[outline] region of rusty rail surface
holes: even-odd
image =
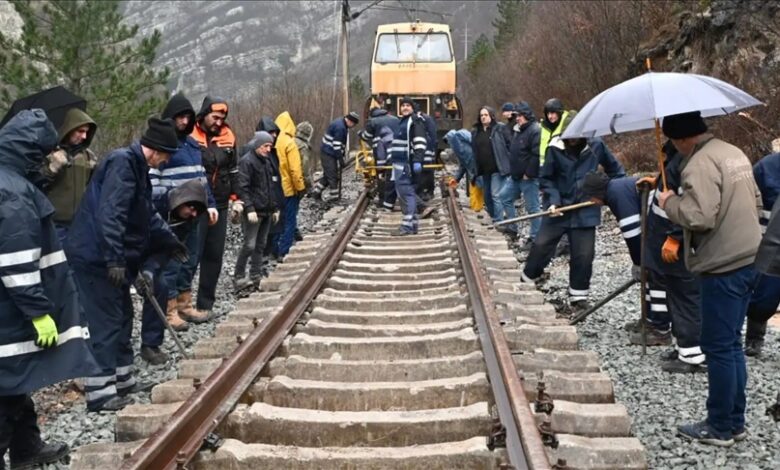
[[[549,470],[551,467],[538,430],[523,389],[522,380],[515,365],[493,302],[487,279],[481,269],[477,252],[467,233],[467,229],[453,189],[447,188],[449,195],[446,200],[474,313],[480,339],[500,420],[506,430],[506,445],[510,462],[516,470]],[[443,193],[446,186],[442,186]]]
[[[230,411],[253,382],[282,343],[306,308],[318,293],[336,265],[358,225],[369,200],[368,191],[363,191],[357,200],[353,211],[334,235],[334,242],[329,245],[322,255],[291,288],[278,312],[267,320],[259,324],[233,352],[177,410],[166,423],[123,463],[121,469],[156,470],[183,468],[195,455],[208,435]]]

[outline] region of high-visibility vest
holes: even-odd
[[[561,134],[562,128],[561,130],[562,124],[568,116],[568,111],[564,111],[559,119],[555,130],[551,131],[545,126],[541,124],[540,146],[539,150],[540,166],[544,164],[545,159],[545,155],[547,147],[551,139],[555,136]]]

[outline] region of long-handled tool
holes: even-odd
[[[641,203],[640,226],[641,233],[640,238],[640,280],[641,284],[640,288],[641,322],[640,330],[641,334],[642,355],[646,355],[647,343],[647,318],[648,314],[647,289],[648,278],[646,266],[646,249],[647,227],[648,197],[649,199],[650,186],[646,181],[640,184],[641,198]]]
[[[587,201],[566,206],[556,208],[554,212],[551,210],[526,215],[501,221],[494,224],[495,226],[499,226],[527,220],[539,217],[548,216],[554,213],[561,213],[588,207],[595,205],[596,203],[591,201]]]
[[[154,296],[152,292],[152,288],[144,277],[139,275],[138,279],[136,281],[144,295],[151,304],[163,323],[166,327],[180,350],[181,354],[185,359],[189,359],[189,357],[184,346],[181,342],[176,332],[169,323],[165,314]]]
[[[569,323],[570,325],[574,325],[582,321],[591,314],[624,292],[638,281],[631,279],[625,283],[587,310],[574,316]]]

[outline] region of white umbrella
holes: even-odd
[[[649,72],[607,89],[591,100],[578,112],[563,134],[562,138],[591,137],[650,129],[654,128],[658,119],[671,115],[700,110],[702,118],[732,113],[745,108],[762,104],[760,101],[743,91],[723,81],[711,77],[693,74]]]

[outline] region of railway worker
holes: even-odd
[[[516,124],[517,111],[514,103],[510,102],[507,102],[502,105],[501,110],[502,115],[507,122],[506,124],[511,128]]]
[[[325,202],[331,202],[339,199],[338,186],[340,178],[340,169],[343,165],[347,150],[347,141],[349,129],[353,127],[359,123],[359,115],[352,110],[345,116],[338,118],[330,123],[323,137],[320,149],[323,172],[323,176],[315,185],[312,195],[317,198],[321,198]],[[323,193],[327,187],[327,192]]]
[[[275,141],[276,154],[279,161],[278,171],[281,176],[281,184],[284,195],[283,203],[280,208],[284,212],[282,232],[279,236],[276,251],[279,258],[287,255],[295,240],[295,232],[297,228],[297,216],[301,197],[305,195],[306,190],[301,159],[295,140],[296,127],[292,118],[288,111],[284,111],[275,120],[276,125],[280,128],[280,132]]]
[[[150,389],[154,384],[137,382],[133,376],[133,351],[131,341],[133,318],[133,306],[129,288],[139,269],[144,255],[153,247],[168,251],[174,256],[186,259],[187,249],[177,239],[153,207],[149,168],[156,168],[177,151],[179,143],[173,121],[151,118],[143,136],[128,147],[116,149],[103,159],[97,167],[74,219],[66,246],[66,253],[73,269],[85,315],[91,327],[91,343],[100,371],[84,378],[88,411],[116,411],[131,403],[129,394]]]
[[[97,157],[89,148],[97,130],[97,125],[85,112],[77,108],[73,108],[67,111],[63,124],[58,130],[59,142],[58,147],[44,159],[41,172],[42,178],[42,188],[54,207],[55,211],[53,219],[60,238],[60,242],[64,243],[68,230],[97,162]]]
[[[198,143],[201,153],[202,162],[217,208],[209,208],[208,214],[201,217],[198,233],[199,251],[198,261],[200,268],[198,294],[196,308],[198,316],[209,316],[215,302],[217,284],[221,271],[226,237],[229,201],[236,198],[236,191],[238,184],[238,160],[235,135],[225,121],[229,111],[227,102],[220,98],[206,96],[196,117],[196,121],[191,136]]]
[[[483,185],[485,206],[494,223],[503,220],[504,214],[509,209],[504,207],[499,196],[504,180],[511,172],[509,149],[511,138],[511,130],[496,120],[495,110],[487,106],[483,106],[479,112],[478,120],[472,132],[472,147],[477,163],[477,174],[482,180]]]
[[[680,373],[703,371],[704,356],[701,351],[699,342],[700,326],[698,283],[684,267],[666,267],[680,262],[667,263],[662,260],[672,255],[668,249],[664,252],[662,248],[666,238],[674,233],[675,226],[662,217],[660,208],[653,208],[654,217],[659,218],[651,223],[648,216],[647,230],[648,250],[646,258],[648,273],[647,298],[643,300],[648,302],[648,345],[670,345],[672,333],[677,341],[677,348],[665,356],[661,367],[663,371]],[[636,186],[639,179],[630,177],[610,180],[606,174],[599,172],[587,173],[583,185],[583,194],[601,206],[606,203],[616,218],[629,250],[633,262],[632,275],[636,281],[640,281],[641,246],[641,195]],[[676,187],[679,181],[677,153],[672,149],[666,168],[669,183]],[[640,323],[634,321],[628,328],[635,333],[631,339],[631,344],[641,344]],[[655,178],[644,178],[643,180],[655,185]]]
[[[415,176],[420,174],[427,144],[425,124],[414,111],[414,101],[408,97],[403,97],[400,101],[400,113],[402,117],[394,137],[390,157],[393,169],[392,176],[401,205],[403,217],[401,225],[395,235],[403,236],[417,233],[418,229],[417,204],[417,196],[415,186]]]
[[[311,140],[313,133],[313,125],[308,121],[303,121],[296,126],[295,143],[300,154],[305,186],[307,193],[313,186],[312,176],[314,169],[314,162],[312,159],[312,153]],[[296,227],[294,235],[295,241],[302,241],[303,237],[299,228],[300,227]]]
[[[658,194],[659,204],[671,220],[683,227],[685,260],[687,268],[700,278],[700,308],[702,317],[701,348],[706,355],[709,386],[707,404],[707,419],[678,427],[678,433],[688,439],[719,446],[729,446],[745,437],[745,417],[747,372],[740,334],[757,274],[753,265],[761,236],[758,214],[761,200],[749,160],[741,150],[708,134],[706,125],[699,111],[664,117],[662,127],[664,133],[683,156],[681,164],[681,195],[669,190]]]
[[[240,170],[239,195],[246,205],[242,224],[244,238],[243,245],[237,257],[234,275],[234,285],[238,291],[253,285],[258,285],[262,275],[262,259],[265,245],[272,224],[276,222],[285,203],[285,198],[280,186],[283,180],[277,161],[271,156],[275,141],[272,135],[264,131],[258,131],[248,144],[248,148],[253,149],[242,156],[239,165]],[[249,276],[246,276],[246,266],[251,256],[251,265]]]
[[[142,312],[141,345],[140,357],[152,365],[165,364],[169,357],[160,349],[164,339],[165,326],[147,296],[153,295],[161,306],[170,301],[170,291],[176,292],[175,287],[179,278],[179,269],[169,269],[169,265],[183,266],[189,263],[182,263],[161,247],[153,246],[156,251],[146,254],[138,279],[143,278],[147,286],[151,286],[151,291],[147,293],[142,291],[147,287],[136,280],[136,289],[144,300]],[[180,241],[187,240],[192,233],[197,231],[198,217],[208,210],[207,186],[197,178],[193,178],[166,192],[164,197],[153,197],[154,206],[158,213],[165,218],[172,231]],[[170,307],[166,315],[168,323],[176,330],[180,332],[171,322]],[[187,254],[191,253],[189,245]]]
[[[161,215],[168,214],[168,199],[171,190],[190,181],[196,181],[205,187],[208,195],[208,212],[204,209],[198,213],[210,218],[209,222],[213,224],[215,218],[219,217],[215,200],[208,182],[203,164],[199,144],[190,135],[195,127],[195,111],[190,102],[182,93],[172,96],[163,110],[161,118],[173,120],[179,144],[178,150],[172,154],[169,161],[149,170],[149,174],[152,186],[152,197],[156,208]],[[181,240],[188,249],[188,262],[183,264],[172,258],[165,266],[163,276],[168,280],[167,284],[168,298],[159,304],[166,306],[166,318],[175,331],[187,330],[189,323],[202,323],[208,321],[208,314],[195,309],[192,303],[192,283],[198,263],[199,240],[197,231],[181,232]],[[164,327],[153,310],[149,315],[142,316],[142,338],[162,338]],[[140,350],[143,358],[154,358],[152,345],[142,342],[142,346],[151,346]]]
[[[573,138],[564,140],[557,136],[548,146],[546,159],[540,174],[540,181],[545,201],[553,214],[543,220],[539,233],[531,249],[521,277],[523,282],[532,282],[538,280],[553,257],[558,243],[565,233],[571,242],[569,286],[569,304],[574,310],[587,309],[590,281],[595,250],[595,228],[601,224],[601,211],[598,205],[564,213],[556,212],[556,207],[585,202],[582,186],[585,175],[601,166],[611,179],[625,176],[624,169],[600,139]],[[562,133],[568,121],[562,124]]]
[[[455,188],[465,175],[467,179],[467,185],[471,209],[475,211],[480,211],[484,206],[484,200],[481,187],[477,185],[481,183],[477,175],[476,165],[471,144],[471,132],[466,129],[455,130],[453,129],[447,132],[444,137],[444,142],[449,145],[459,162],[459,169],[455,176],[448,180],[448,186]]]
[[[31,393],[43,387],[65,380],[92,374],[99,369],[87,344],[89,332],[81,312],[76,289],[53,222],[55,208],[31,181],[37,180],[46,155],[58,144],[58,134],[41,109],[20,111],[0,131],[0,319],[0,469],[4,468],[5,453],[10,450],[11,468],[30,468],[59,460],[69,453],[68,445],[60,442],[43,443]]]
[[[745,354],[749,356],[759,356],[762,350],[768,320],[777,312],[780,301],[780,277],[761,273],[749,303],[747,314],[747,325],[745,341]],[[753,166],[753,170],[755,179],[762,196],[763,209],[760,215],[761,231],[766,233],[770,217],[770,212],[778,203],[780,191],[780,153],[774,153],[763,158]]]
[[[516,217],[514,202],[518,197],[522,196],[527,214],[538,213],[540,209],[539,192],[539,149],[540,127],[530,106],[524,101],[517,104],[515,108],[516,124],[514,124],[510,146],[510,166],[511,174],[506,177],[499,195],[508,218]],[[521,251],[528,251],[537,235],[541,224],[541,219],[537,218],[530,221],[530,230],[528,239],[521,247]],[[506,226],[505,233],[509,234],[512,239],[518,239],[518,228],[516,224]]]
[[[382,107],[376,107],[370,110],[369,118],[364,129],[358,134],[361,139],[372,146],[372,151],[376,166],[388,166],[389,162],[387,160],[392,142],[392,137],[397,131],[400,120]],[[377,172],[379,182],[378,189],[378,198],[377,207],[389,210],[393,209],[397,197],[392,176],[392,170],[381,170]]]
[[[438,143],[437,136],[437,126],[435,120],[429,115],[417,110],[418,115],[422,120],[424,124],[426,132],[426,149],[423,162],[423,166],[432,165],[436,162],[436,155]],[[421,214],[421,218],[425,218],[432,213],[433,207],[427,206],[427,202],[433,197],[435,182],[434,170],[424,168],[419,176],[419,181],[417,187],[417,194],[422,199],[423,205],[418,210],[426,215]]]
[[[544,165],[547,147],[553,138],[563,133],[563,123],[568,121],[569,112],[565,110],[562,102],[556,98],[551,98],[545,102],[543,110],[543,118],[541,124],[539,149],[540,161],[540,165]]]
[[[705,360],[700,341],[701,332],[700,289],[698,278],[686,268],[680,249],[683,238],[683,228],[671,221],[660,205],[658,197],[663,190],[663,180],[657,177],[642,179],[654,188],[647,217],[646,258],[647,263],[650,301],[649,331],[647,345],[671,345],[671,336],[675,338],[676,348],[663,356],[662,370],[672,373],[703,372]],[[681,164],[683,157],[674,147],[670,141],[664,145],[665,161],[664,165],[667,185],[670,190],[677,191],[681,188]],[[631,344],[641,344],[641,336],[638,331],[640,324],[635,324],[636,331],[631,338]]]

